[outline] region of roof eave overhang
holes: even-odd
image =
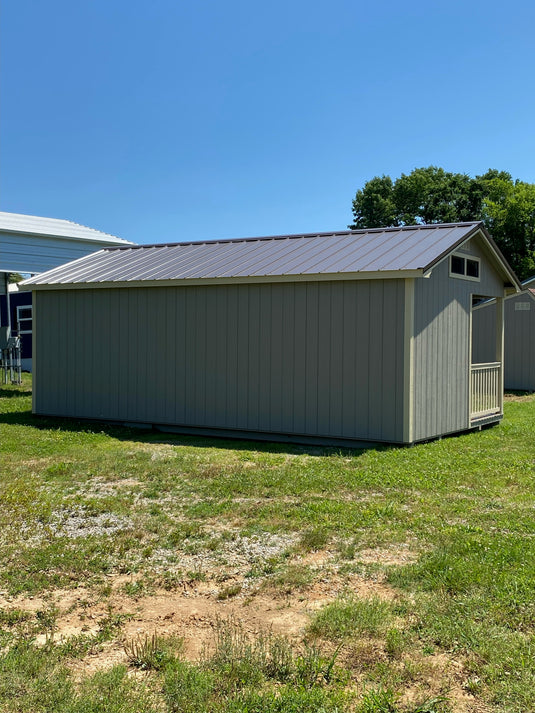
[[[425,277],[423,269],[410,270],[359,272],[327,273],[279,275],[245,276],[206,278],[143,280],[87,282],[75,283],[57,283],[35,284],[30,281],[19,282],[19,287],[22,291],[45,290],[103,289],[124,288],[163,287],[176,287],[241,284],[289,283],[339,281],[420,278]]]
[[[488,249],[492,260],[504,279],[504,288],[506,294],[513,294],[522,291],[522,285],[503,254],[482,223],[474,224],[472,229],[440,255],[428,264],[424,269],[425,276],[429,276],[435,267],[469,240],[478,235],[482,238]]]
[[[25,237],[65,240],[81,242],[111,247],[122,247],[127,248],[136,244],[132,242],[115,236],[103,234],[103,237],[89,237],[66,235],[61,235],[51,232],[24,231],[19,229],[14,229],[0,228],[0,235],[19,235]]]

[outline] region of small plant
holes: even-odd
[[[129,596],[134,597],[138,597],[146,592],[146,586],[143,580],[137,580],[133,582],[128,582],[123,585],[123,591]]]
[[[336,660],[341,649],[341,645],[338,646],[330,658],[326,658],[318,648],[314,645],[310,646],[306,645],[304,652],[296,659],[296,682],[306,688],[311,688],[320,683],[331,683],[334,676]]]
[[[338,550],[342,559],[347,560],[353,560],[355,557],[357,546],[355,540],[347,541],[343,540],[338,545]]]
[[[186,521],[178,524],[169,534],[167,540],[170,547],[179,547],[183,545],[185,540],[192,538],[201,538],[205,536],[199,523],[195,521]]]
[[[250,640],[240,624],[233,619],[224,620],[217,617],[214,628],[214,651],[209,655],[206,648],[202,656],[202,664],[204,668],[218,674],[225,682],[226,691],[235,691],[247,685],[257,685],[263,678],[261,662],[264,658],[263,651],[258,649],[258,645]]]
[[[361,704],[357,710],[360,713],[398,713],[399,711],[396,705],[396,698],[393,691],[389,689],[377,689],[379,690],[367,692],[364,697]]]
[[[130,615],[115,613],[110,605],[108,607],[106,616],[101,619],[99,623],[99,636],[104,640],[108,640],[114,637],[121,628],[126,619],[130,618]]]
[[[217,598],[218,600],[223,601],[238,595],[242,591],[242,586],[239,584],[233,584],[235,585],[230,585],[219,591]]]
[[[289,594],[296,590],[300,591],[305,589],[311,585],[313,578],[310,568],[304,565],[294,564],[287,566],[285,569],[272,577],[266,583],[266,585],[271,585],[275,587],[285,594]]]
[[[203,668],[223,676],[228,690],[236,691],[247,686],[257,686],[266,680],[276,681],[281,684],[295,684],[299,689],[308,690],[337,681],[345,681],[344,672],[335,665],[341,646],[336,649],[333,654],[327,656],[315,645],[306,645],[301,654],[296,656],[288,639],[284,637],[262,632],[253,638],[249,637],[240,624],[233,619],[225,620],[217,619],[214,629],[215,640],[213,650],[208,654],[206,648],[202,660]]]
[[[59,612],[58,608],[54,605],[36,612],[36,618],[38,623],[39,629],[45,633],[47,640],[52,641],[57,627],[56,619]]]
[[[386,633],[386,638],[385,647],[388,657],[392,659],[399,659],[404,651],[406,643],[405,637],[402,631],[394,627],[389,629]]]
[[[440,696],[427,699],[418,705],[414,708],[410,709],[409,713],[441,713],[446,710],[442,704],[447,704],[448,702],[447,698],[441,696]]]
[[[306,552],[318,551],[324,548],[327,544],[329,540],[329,536],[326,531],[318,528],[311,528],[304,531],[298,543],[298,548]]]
[[[161,644],[159,637],[154,632],[151,638],[147,635],[138,638],[125,643],[124,648],[129,664],[134,667],[143,670],[161,670],[167,659],[167,655]]]
[[[167,571],[162,574],[157,583],[167,591],[171,591],[176,589],[183,584],[183,576],[181,572],[171,572]]]
[[[10,610],[0,610],[0,626],[5,626],[12,627],[23,622],[27,622],[32,616],[29,612],[17,609]]]

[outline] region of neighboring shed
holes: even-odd
[[[523,291],[507,297],[504,303],[504,385],[506,389],[535,391],[535,276],[522,283]],[[494,300],[488,300],[475,307],[473,318],[474,342],[474,359],[484,358],[492,347],[496,332],[496,304]]]
[[[128,241],[67,220],[46,218],[12,213],[0,212],[0,327],[8,327],[12,333],[21,336],[23,355],[23,368],[31,371],[32,305],[31,295],[27,293],[17,293],[15,297],[8,290],[8,273],[37,274],[97,251],[104,247],[133,244]]]
[[[505,293],[519,291],[519,282],[481,223],[452,224],[107,249],[24,282],[22,288],[34,290],[36,358],[33,411],[37,414],[148,424],[181,432],[352,445],[367,442],[411,443],[500,421],[502,417],[502,340],[497,338],[491,363],[471,364],[471,317],[473,300],[480,296],[495,297],[501,306]],[[503,324],[498,310],[498,333]]]

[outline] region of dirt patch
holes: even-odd
[[[122,623],[116,641],[103,644],[85,658],[73,665],[77,675],[82,676],[127,660],[124,648],[124,642],[153,635],[181,637],[184,643],[184,655],[191,660],[197,660],[204,646],[209,645],[217,619],[234,619],[242,625],[245,632],[253,636],[261,632],[271,631],[297,641],[302,639],[311,615],[343,593],[350,591],[362,598],[377,597],[392,600],[396,595],[395,591],[380,582],[368,580],[356,575],[321,577],[305,590],[284,595],[271,591],[241,591],[235,596],[225,599],[218,598],[222,589],[241,582],[231,579],[220,585],[213,581],[199,582],[182,582],[172,591],[159,589],[148,595],[136,597],[125,594],[125,586],[133,586],[137,580],[129,575],[109,577],[112,594],[102,597],[87,589],[58,590],[43,597],[0,598],[0,607],[5,610],[17,609],[33,613],[54,609],[56,613],[53,640],[62,642],[81,635],[95,635],[112,620]],[[38,635],[37,644],[44,644],[50,637],[50,632]]]
[[[418,555],[408,547],[410,545],[400,545],[397,547],[381,548],[377,548],[362,550],[356,554],[356,559],[361,562],[367,564],[377,564],[389,566],[402,566],[413,562],[417,559]]]
[[[72,659],[70,667],[76,680],[81,680],[97,671],[128,662],[124,644],[143,641],[154,635],[182,639],[184,657],[195,662],[214,641],[214,630],[220,621],[232,620],[239,623],[245,633],[251,637],[268,632],[287,637],[298,646],[302,644],[311,617],[322,608],[347,592],[362,599],[377,598],[391,602],[401,595],[386,583],[380,573],[372,579],[358,574],[340,574],[332,564],[333,554],[327,549],[303,555],[301,562],[315,571],[313,583],[304,589],[286,594],[259,586],[239,588],[245,583],[243,576],[230,576],[220,583],[214,578],[203,581],[179,580],[171,591],[159,588],[135,597],[131,592],[140,581],[134,575],[113,575],[107,578],[107,586],[99,591],[83,587],[54,591],[40,597],[0,597],[0,608],[4,610],[18,609],[34,614],[38,619],[40,612],[53,612],[51,629],[37,637],[37,643],[43,645],[52,638],[59,643],[97,635],[107,627],[114,627],[113,640],[91,646],[85,657]],[[430,696],[447,695],[457,713],[490,713],[467,690],[463,662],[448,654],[426,656],[413,652],[410,658],[399,660],[400,677],[407,679],[403,703],[409,705]],[[340,656],[340,665],[350,665],[355,681],[365,682],[368,670],[387,657],[384,641],[364,638],[344,650]],[[414,556],[406,547],[395,549],[372,549],[359,552],[359,560],[391,564],[410,561]],[[234,595],[222,600],[219,595],[226,588],[233,589]],[[147,675],[131,668],[131,676]]]

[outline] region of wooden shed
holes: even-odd
[[[501,336],[503,296],[520,288],[517,278],[482,225],[476,222],[301,235],[109,248],[25,281],[24,288],[34,290],[35,368],[33,407],[35,413],[150,425],[186,433],[352,445],[367,442],[412,443],[500,421],[502,417],[503,340],[497,336],[491,358],[483,364],[471,363],[472,303],[482,296],[497,298],[496,333]]]
[[[535,391],[535,276],[522,283],[522,292],[508,296],[504,302],[504,385],[507,390],[518,390]],[[476,307],[473,314],[473,355],[476,360],[482,359],[489,353],[495,340],[496,328],[496,304],[494,300],[486,300]]]

